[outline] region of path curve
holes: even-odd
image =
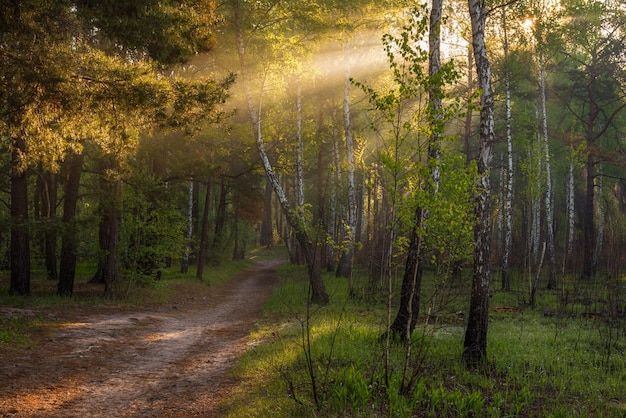
[[[207,289],[207,295],[192,297],[195,303],[166,306],[156,310],[107,314],[88,315],[65,324],[38,347],[21,353],[18,357],[0,359],[0,417],[208,417],[221,415],[217,405],[236,383],[226,372],[234,362],[251,344],[249,332],[267,300],[277,279],[275,269],[282,261],[260,261],[223,287]]]

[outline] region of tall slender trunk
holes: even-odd
[[[304,142],[302,132],[303,115],[302,112],[302,102],[300,81],[298,79],[296,89],[296,163],[295,194],[295,206],[299,216],[304,219],[304,205],[305,201],[304,188]],[[296,251],[295,258],[298,264],[302,264],[302,252],[300,246],[296,246]]]
[[[203,280],[203,274],[204,268],[207,262],[208,250],[209,228],[209,211],[212,198],[212,189],[211,176],[208,177],[205,192],[205,202],[201,222],[200,239],[197,263],[196,278],[201,281]]]
[[[211,259],[214,261],[219,261],[222,244],[224,241],[224,237],[227,215],[227,197],[229,191],[225,180],[222,176],[220,179],[220,192],[215,213],[214,234],[211,247]]]
[[[541,199],[543,160],[541,156],[541,135],[537,132],[536,143],[536,147],[532,146],[529,150],[529,159],[530,163],[535,163],[536,175],[532,177],[530,186],[531,192],[531,228],[529,252],[530,256],[528,265],[530,273],[538,264],[538,261],[540,252],[541,238]]]
[[[343,109],[343,116],[346,145],[347,179],[347,191],[348,207],[346,225],[347,248],[344,249],[341,256],[337,267],[336,276],[349,278],[351,283],[352,273],[352,266],[355,244],[355,238],[357,223],[356,190],[355,181],[355,174],[354,137],[352,129],[351,113],[350,92],[351,83],[350,78],[351,67],[350,62],[350,45],[348,39],[344,39],[344,86]],[[352,291],[352,283],[350,285],[350,291]]]
[[[598,166],[598,175],[596,184],[597,188],[596,199],[597,217],[597,232],[595,245],[594,250],[593,265],[594,271],[598,271],[600,256],[602,250],[604,238],[604,225],[605,215],[604,206],[601,201],[603,190],[602,170],[602,166]]]
[[[541,88],[542,121],[545,168],[545,193],[546,231],[547,250],[548,254],[549,274],[547,288],[552,289],[556,288],[556,257],[555,248],[554,225],[553,195],[552,184],[550,154],[548,135],[547,111],[546,106],[546,85],[545,64],[542,51],[539,55],[540,70]]]
[[[57,234],[56,221],[57,209],[57,182],[56,175],[50,171],[46,171],[43,175],[43,179],[46,186],[44,196],[44,210],[43,214],[45,219],[46,225],[44,236],[44,261],[48,280],[58,280],[57,259]]]
[[[600,112],[598,106],[596,97],[597,83],[597,74],[593,73],[589,75],[590,81],[587,88],[589,97],[588,102],[586,134],[586,149],[587,153],[586,168],[586,189],[583,212],[583,237],[584,241],[583,256],[583,278],[590,278],[596,273],[594,263],[594,251],[596,243],[595,212],[595,195],[596,163],[593,150],[596,140],[596,120]],[[595,64],[589,67],[595,68]]]
[[[102,199],[101,202],[102,216],[99,230],[100,248],[102,260],[102,280],[104,284],[104,297],[111,297],[113,292],[113,283],[119,279],[119,265],[118,252],[120,209],[119,207],[121,194],[121,188],[122,184],[119,175],[119,164],[113,156],[105,156],[100,160],[101,168],[100,174]]]
[[[485,39],[485,23],[487,11],[483,9],[482,0],[468,0],[468,6],[471,19],[472,33],[472,43],[481,93],[481,101],[479,149],[477,164],[479,179],[475,204],[476,222],[474,228],[474,253],[472,287],[468,321],[464,342],[463,358],[467,366],[473,367],[485,362],[487,354],[487,344],[489,305],[490,263],[490,238],[491,234],[490,215],[490,188],[489,173],[494,144],[494,106],[491,82],[491,69],[487,54],[487,49]]]
[[[185,274],[188,272],[190,261],[191,246],[191,242],[193,237],[193,226],[194,186],[194,182],[191,178],[188,183],[188,191],[187,214],[187,226],[185,247],[184,247],[182,260],[181,267],[181,273]]]
[[[401,287],[401,294],[400,306],[396,317],[390,328],[391,332],[400,335],[407,344],[407,359],[410,358],[411,346],[411,335],[415,327],[419,315],[421,287],[421,280],[423,272],[424,246],[424,234],[420,231],[426,228],[424,223],[428,215],[427,211],[419,205],[415,211],[405,265],[405,270]],[[443,129],[442,100],[442,86],[432,82],[429,92],[431,135],[429,139],[427,164],[430,169],[431,182],[425,181],[423,186],[430,194],[438,194],[440,178],[440,136]],[[441,67],[440,48],[441,37],[440,30],[443,2],[442,0],[432,0],[429,28],[429,77],[434,81]],[[401,390],[405,392],[410,384],[406,379],[408,371],[408,364],[406,361]]]
[[[10,198],[11,235],[10,244],[10,286],[9,293],[12,295],[30,295],[30,290],[31,267],[30,262],[30,239],[29,230],[27,172],[20,167],[21,156],[26,150],[26,144],[22,137],[13,139],[13,148],[11,155]]]
[[[571,146],[570,148],[569,167],[567,181],[567,195],[566,199],[567,205],[567,235],[566,260],[569,261],[573,251],[575,235],[575,196],[574,173],[574,160],[573,149]],[[565,263],[564,264],[564,270],[565,268]]]
[[[503,211],[504,230],[503,235],[502,268],[501,274],[502,288],[505,291],[510,291],[510,277],[509,266],[512,241],[512,225],[513,211],[512,207],[514,174],[513,167],[512,133],[511,122],[512,118],[511,111],[511,93],[508,67],[505,71],[505,96],[507,156],[506,180],[505,185]],[[504,7],[502,10],[503,23],[505,63],[508,59],[508,26],[506,23],[506,12]]]
[[[267,176],[279,201],[284,214],[289,224],[293,229],[297,240],[303,251],[307,265],[311,294],[311,302],[323,305],[328,304],[330,299],[327,293],[321,276],[320,261],[316,253],[316,249],[307,232],[305,220],[296,213],[292,212],[291,207],[278,177],[275,173],[268,157],[263,139],[261,127],[261,104],[256,108],[254,104],[248,78],[245,60],[245,47],[242,24],[241,5],[238,0],[232,2],[235,20],[236,38],[236,44],[240,67],[240,73],[252,126],[259,155]]]
[[[267,180],[265,183],[264,197],[263,216],[261,223],[260,244],[268,248],[272,248],[274,244],[273,232],[272,209],[272,203],[273,191],[271,183]]]
[[[62,216],[63,228],[61,247],[59,273],[58,294],[62,296],[72,296],[76,269],[78,244],[76,218],[79,195],[80,180],[84,158],[84,153],[76,154],[72,153],[68,158],[67,166],[67,174],[64,186],[63,212]]]

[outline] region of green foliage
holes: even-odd
[[[439,167],[441,174],[439,188],[437,194],[418,192],[417,199],[429,213],[429,217],[425,222],[426,231],[425,242],[432,255],[433,265],[437,266],[439,272],[445,277],[449,276],[453,269],[470,261],[472,256],[472,250],[474,219],[473,202],[477,173],[475,164],[466,165],[463,157],[453,157],[444,151]]]
[[[146,0],[130,2],[115,0],[105,1],[80,1],[76,3],[76,10],[91,26],[99,28],[99,33],[107,37],[113,45],[121,45],[138,54],[147,53],[153,59],[163,64],[171,64],[185,62],[195,53],[208,51],[215,45],[215,39],[213,30],[217,21],[215,10],[215,2],[211,0],[170,0],[166,1]]]
[[[178,198],[162,181],[136,167],[131,183],[123,198],[122,232],[120,238],[121,255],[126,271],[127,278],[147,284],[160,274],[166,260],[171,259],[178,259],[183,252],[186,221],[183,214],[176,205]]]
[[[433,335],[427,346],[428,353],[412,392],[405,396],[399,395],[399,373],[394,375],[387,389],[382,383],[382,343],[379,338],[383,328],[384,306],[367,302],[362,304],[352,299],[348,301],[346,280],[328,280],[328,288],[335,303],[312,312],[309,321],[313,357],[322,401],[317,409],[311,398],[311,384],[307,376],[301,340],[303,321],[306,317],[307,283],[303,269],[286,265],[281,268],[282,281],[266,310],[271,319],[260,326],[254,337],[264,341],[249,352],[238,366],[236,374],[244,382],[234,397],[226,401],[230,416],[250,416],[256,411],[272,411],[274,416],[422,416],[426,417],[577,416],[622,416],[624,405],[614,401],[623,398],[623,380],[624,358],[613,355],[605,365],[595,321],[572,315],[557,319],[544,315],[543,311],[507,310],[490,314],[490,363],[480,371],[467,371],[461,361],[463,326],[441,312],[438,326],[419,324],[414,339],[424,332]],[[457,283],[453,289],[457,305],[449,305],[448,309],[467,309],[468,284]],[[510,304],[515,294],[493,291],[493,305]],[[401,367],[405,349],[393,345],[391,362],[392,368]],[[538,306],[548,308],[558,303],[553,293],[539,294]],[[435,287],[434,278],[427,276],[424,283],[426,296]],[[368,280],[357,276],[353,280]]]

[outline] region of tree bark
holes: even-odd
[[[501,278],[502,290],[506,291],[510,291],[510,278],[509,265],[512,242],[512,228],[513,208],[512,204],[514,177],[511,120],[511,95],[509,71],[507,67],[505,70],[505,93],[506,125],[507,155],[507,163],[505,189],[504,195],[503,214],[504,221],[502,263]],[[506,12],[504,7],[502,10],[503,21],[504,41],[505,67],[508,66],[508,54],[508,26],[506,22]]]
[[[487,54],[487,49],[485,39],[485,28],[486,12],[483,8],[482,0],[468,0],[468,5],[472,29],[472,42],[476,66],[480,87],[482,91],[481,98],[479,152],[477,163],[479,178],[475,203],[476,222],[474,228],[474,253],[472,287],[468,322],[464,342],[463,357],[465,364],[469,367],[474,367],[486,362],[487,347],[490,271],[490,237],[491,233],[490,216],[490,190],[489,171],[492,158],[494,142],[494,106],[491,82],[491,69]]]
[[[186,274],[189,269],[191,248],[191,244],[193,236],[193,224],[194,188],[194,181],[189,179],[188,191],[187,214],[187,226],[186,239],[181,265],[181,273]]]
[[[21,155],[26,152],[26,145],[23,138],[13,138],[13,148],[11,155],[10,200],[11,233],[10,246],[10,284],[9,295],[30,295],[30,280],[31,276],[30,255],[30,241],[29,230],[28,201],[27,172],[20,167]]]
[[[342,277],[351,278],[352,274],[352,266],[355,244],[355,236],[357,224],[356,190],[355,185],[355,177],[354,136],[352,130],[350,103],[350,48],[349,42],[346,38],[344,41],[344,88],[343,111],[344,128],[346,141],[347,183],[347,187],[348,209],[346,227],[347,247],[343,251],[337,266],[336,277]]]
[[[272,209],[272,203],[273,191],[271,183],[267,180],[265,183],[264,206],[263,218],[261,223],[260,244],[270,249],[274,246],[273,232]]]
[[[569,261],[573,250],[575,235],[575,197],[574,174],[574,156],[573,150],[570,146],[569,167],[567,181],[567,226],[568,224],[567,233],[567,244],[565,257],[566,261]],[[565,267],[566,263],[564,263],[564,269]]]
[[[543,52],[540,51],[539,58],[540,69],[542,116],[543,139],[544,145],[544,155],[546,175],[545,205],[546,217],[546,234],[549,270],[549,275],[547,289],[556,289],[556,259],[554,229],[554,221],[553,196],[551,170],[550,153],[548,137],[547,108],[546,110],[546,85],[545,64],[543,56]]]
[[[420,302],[422,271],[423,273],[423,240],[419,231],[422,227],[423,211],[419,208],[415,211],[414,226],[411,231],[409,246],[407,250],[404,273],[400,293],[400,304],[395,318],[390,327],[390,333],[400,336],[401,341],[407,341],[414,330],[418,319]]]
[[[249,113],[251,120],[256,143],[262,163],[269,181],[278,199],[288,223],[294,230],[295,236],[304,254],[306,260],[311,291],[311,302],[324,305],[329,303],[329,297],[326,292],[320,269],[320,261],[316,253],[315,248],[306,230],[305,220],[292,211],[283,188],[278,177],[275,173],[266,152],[261,129],[261,106],[257,109],[254,104],[248,78],[245,60],[245,45],[242,26],[243,22],[241,4],[236,0],[232,2],[236,28],[236,43],[240,66],[240,72]]]
[[[598,175],[596,185],[597,190],[595,202],[595,206],[597,210],[597,224],[596,228],[597,232],[596,236],[596,240],[594,248],[593,267],[594,271],[597,271],[599,267],[600,257],[602,250],[604,238],[604,229],[605,213],[604,208],[601,202],[602,193],[603,193],[602,166],[598,166]]]
[[[212,197],[211,191],[212,189],[210,176],[206,183],[205,202],[201,222],[200,240],[197,263],[196,278],[201,281],[203,280],[203,271],[207,261],[209,224],[208,226],[209,218],[209,210]]]
[[[66,167],[67,171],[66,181],[64,187],[63,212],[62,218],[63,226],[63,232],[61,246],[59,273],[59,279],[57,291],[60,296],[72,296],[74,283],[77,260],[77,251],[78,247],[76,217],[80,183],[84,154],[72,154],[68,158]]]
[[[119,231],[120,211],[119,206],[121,194],[121,182],[118,171],[119,168],[118,163],[113,156],[105,156],[100,160],[101,208],[101,219],[99,231],[99,238],[102,261],[102,280],[104,284],[104,297],[111,297],[113,292],[113,283],[119,279],[119,262],[117,250],[119,238]]]
[[[44,194],[45,209],[44,214],[46,225],[44,236],[44,261],[48,279],[54,281],[58,280],[57,260],[57,230],[56,226],[57,202],[57,182],[56,175],[49,171],[47,171],[43,174],[46,187]]]
[[[223,237],[226,225],[227,213],[227,199],[229,191],[225,180],[222,176],[220,179],[220,193],[215,214],[214,234],[212,244],[211,259],[215,261],[219,261],[219,252],[221,252],[224,239]]]
[[[410,354],[410,338],[418,318],[420,306],[421,283],[424,256],[423,233],[426,229],[424,222],[429,215],[426,210],[419,206],[415,211],[405,265],[405,269],[401,289],[401,298],[398,312],[390,328],[391,332],[400,336],[404,340],[408,342],[408,354]],[[424,188],[431,194],[435,195],[439,192],[440,172],[440,135],[443,130],[442,99],[442,85],[434,82],[430,84],[429,92],[431,135],[429,139],[427,164],[430,169],[431,182],[425,182]],[[435,81],[441,67],[440,46],[441,41],[440,28],[443,4],[443,0],[432,0],[429,25],[429,78]],[[405,382],[403,377],[402,387]]]

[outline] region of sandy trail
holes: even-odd
[[[36,348],[21,352],[18,356],[0,357],[0,417],[208,417],[221,415],[217,405],[236,383],[226,372],[238,357],[254,342],[249,339],[249,332],[270,294],[276,279],[275,268],[282,261],[259,261],[254,267],[239,275],[223,288],[207,288],[206,294],[188,296],[179,303],[150,311],[141,310],[114,314],[87,314],[64,324]]]

